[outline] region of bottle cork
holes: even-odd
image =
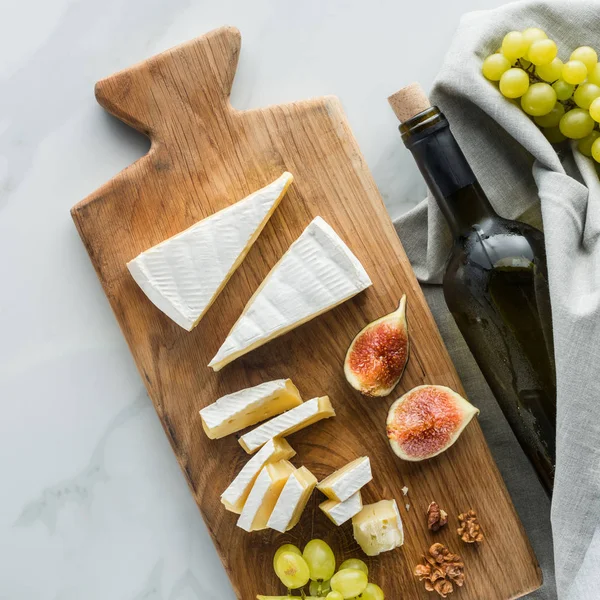
[[[388,101],[400,122],[404,122],[430,107],[431,103],[419,83],[412,83],[388,97]]]

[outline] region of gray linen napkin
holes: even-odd
[[[471,165],[497,212],[506,218],[524,220],[540,227],[540,208],[547,248],[557,367],[558,403],[557,461],[555,488],[551,507],[492,396],[446,308],[440,284],[451,240],[443,217],[431,196],[397,221],[396,228],[426,295],[469,396],[481,409],[482,427],[544,571],[545,586],[529,598],[576,600],[600,600],[600,380],[598,364],[600,353],[600,186],[595,164],[568,145],[557,151],[519,108],[501,97],[495,86],[485,80],[480,73],[482,59],[499,47],[505,32],[539,25],[559,44],[559,56],[565,61],[575,47],[588,44],[600,51],[600,2],[588,0],[584,2],[517,2],[494,10],[470,13],[463,17],[431,95],[432,102],[440,106]],[[556,569],[555,587],[552,536]]]

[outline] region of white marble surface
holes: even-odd
[[[425,188],[399,138],[386,96],[416,78],[429,87],[462,12],[499,5],[500,0],[432,0],[428,3],[397,0],[237,0],[126,0],[3,0],[0,27],[0,343],[0,474],[0,600],[151,600],[234,599],[234,595],[141,382],[69,215],[70,207],[146,151],[147,141],[104,113],[94,101],[93,84],[98,79],[164,49],[224,24],[237,25],[243,34],[243,50],[231,100],[236,108],[247,108],[332,93],[339,96],[392,215],[397,215],[423,197]]]

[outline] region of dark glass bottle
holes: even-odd
[[[443,290],[447,305],[510,425],[547,491],[551,493],[554,475],[556,424],[556,390],[550,307],[543,233],[527,224],[500,217],[493,209],[450,130],[448,122],[437,107],[430,107],[400,125],[403,141],[411,151],[452,232],[453,244],[443,280]]]

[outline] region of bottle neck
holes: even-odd
[[[465,233],[477,226],[484,229],[486,224],[491,222],[497,216],[449,128],[448,122],[437,107],[431,107],[401,125],[400,129],[404,143],[411,151],[424,178],[432,194],[436,200],[455,237]]]

